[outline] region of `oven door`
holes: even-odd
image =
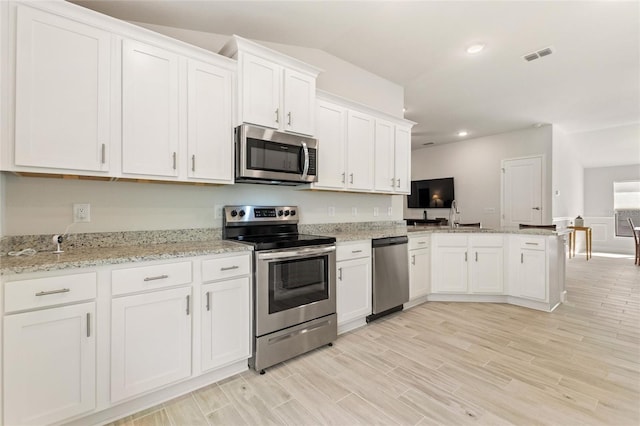
[[[256,252],[255,303],[255,329],[257,337],[336,312],[336,285],[335,244],[291,249]]]

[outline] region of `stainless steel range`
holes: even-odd
[[[254,266],[253,277],[254,287],[253,356],[250,360],[250,366],[263,374],[266,368],[331,342],[337,338],[335,242],[335,238],[302,234],[298,233],[298,208],[294,206],[225,206],[223,220],[223,238],[254,246]]]

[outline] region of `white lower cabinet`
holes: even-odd
[[[116,402],[150,390],[155,389],[187,377],[191,376],[191,287],[177,288],[121,297],[112,299],[111,360],[111,401]]]
[[[340,333],[364,324],[367,316],[371,314],[372,299],[371,292],[372,283],[371,278],[372,269],[371,258],[371,242],[369,240],[355,242],[341,243],[337,244],[336,265],[337,275],[336,290],[338,326]]]
[[[430,241],[430,237],[426,236],[416,237],[409,237],[409,291],[410,301],[429,295],[430,290],[431,261],[429,245]]]
[[[206,371],[250,356],[250,338],[251,310],[250,287],[249,277],[235,279],[218,282],[202,286],[202,323],[201,327],[202,333],[201,345],[202,349],[202,370]]]
[[[47,424],[57,423],[65,419],[91,411],[96,408],[96,346],[94,321],[95,315],[95,302],[78,304],[4,316],[4,340],[3,345],[4,367],[4,425]]]
[[[516,272],[516,281],[515,296],[541,301],[547,301],[547,270],[546,265],[547,257],[545,239],[544,237],[519,237],[517,240],[518,243],[517,258],[511,261]]]

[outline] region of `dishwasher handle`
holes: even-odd
[[[372,248],[382,247],[403,244],[408,244],[408,236],[398,236],[396,237],[391,237],[372,239]]]

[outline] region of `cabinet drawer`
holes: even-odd
[[[216,258],[202,261],[202,280],[205,282],[246,275],[250,274],[250,261],[248,253],[243,255],[223,257]]]
[[[431,236],[430,235],[427,235],[423,236],[409,237],[408,247],[410,251],[411,250],[417,249],[428,248],[430,245]]]
[[[185,262],[171,263],[141,267],[121,269],[112,272],[112,295],[118,295],[127,294],[141,291],[162,288],[192,283],[192,261]]]
[[[502,235],[475,235],[470,237],[470,242],[472,247],[503,247],[504,243]]]
[[[9,312],[39,308],[93,299],[96,297],[97,274],[95,272],[43,278],[9,282],[5,283],[5,313]]]
[[[336,250],[336,261],[340,261],[367,257],[371,257],[371,243],[370,239],[365,241],[360,241],[352,243],[341,243],[337,245]]]
[[[545,237],[521,237],[519,238],[520,242],[520,249],[539,250],[545,250]]]
[[[438,234],[434,236],[434,246],[443,247],[466,247],[468,240],[468,235],[444,234]]]

